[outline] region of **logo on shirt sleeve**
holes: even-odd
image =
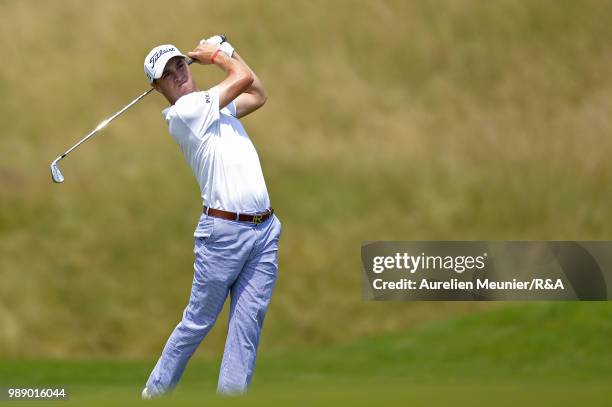
[[[205,92],[204,95],[205,101],[207,104],[210,103],[210,96],[208,92]]]

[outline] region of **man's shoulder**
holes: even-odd
[[[199,134],[210,126],[220,115],[217,97],[213,92],[216,92],[215,87],[207,90],[192,92],[181,97],[171,106],[163,110],[164,117],[171,128],[181,128],[185,126],[194,132]]]
[[[178,99],[172,107],[176,110],[181,108],[181,107],[189,105],[199,101],[202,96],[203,91],[196,91],[189,93],[182,96]]]
[[[189,103],[193,103],[195,101],[202,101],[205,103],[211,103],[212,99],[217,91],[217,85],[211,88],[206,90],[196,91],[184,95],[177,100],[175,104],[176,105]]]
[[[172,107],[175,112],[181,113],[192,110],[195,107],[201,107],[208,108],[212,107],[214,100],[215,95],[216,87],[210,89],[201,91],[197,91],[184,95],[178,99]]]

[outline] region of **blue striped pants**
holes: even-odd
[[[195,231],[195,248],[194,275],[190,298],[181,320],[170,336],[157,363],[145,385],[152,396],[160,395],[173,389],[178,382],[191,356],[214,324],[228,295],[231,299],[227,337],[220,370],[217,390],[218,394],[240,394],[246,391],[253,375],[258,345],[264,318],[270,301],[278,270],[278,244],[282,225],[275,215],[260,224],[233,221],[202,215]]]

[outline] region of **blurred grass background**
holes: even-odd
[[[141,61],[152,46],[170,42],[187,51],[209,34],[224,33],[267,86],[270,98],[262,110],[242,120],[258,150],[274,208],[283,224],[279,278],[261,342],[262,354],[342,346],[365,336],[411,332],[426,323],[442,323],[451,316],[507,306],[503,303],[368,303],[361,301],[359,247],[364,240],[493,239],[610,239],[612,103],[612,2],[555,0],[307,1],[147,1],[7,0],[0,2],[0,32],[5,59],[0,66],[0,279],[0,357],[5,359],[44,358],[114,358],[139,360],[156,358],[186,304],[192,277],[192,233],[201,209],[197,185],[160,114],[166,102],[159,94],[148,97],[61,164],[67,180],[61,187],[50,182],[49,162],[147,87]],[[195,356],[202,361],[217,357],[223,348],[226,321],[222,317]],[[214,67],[192,67],[202,89],[222,78]],[[610,330],[609,303],[582,304],[602,316],[602,326]]]

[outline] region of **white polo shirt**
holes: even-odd
[[[240,122],[236,117],[236,108],[234,100],[223,109],[219,110],[219,90],[216,86],[206,91],[194,92],[183,96],[172,106],[161,111],[169,125],[169,132],[179,145],[199,184],[204,206],[233,212],[248,213],[262,212],[271,206],[258,156],[253,144]]]

